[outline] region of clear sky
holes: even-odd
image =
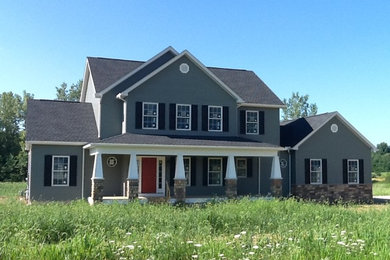
[[[281,99],[290,97],[293,91],[310,95],[310,101],[318,104],[319,113],[338,111],[375,145],[383,141],[390,143],[390,114],[388,110],[390,101],[390,1],[362,0],[333,0],[301,1],[297,0],[221,1],[140,1],[55,1],[51,0],[33,1],[1,0],[0,5],[0,92],[9,91],[20,94],[25,90],[40,99],[55,99],[55,87],[63,82],[76,83],[84,74],[86,56],[94,56],[138,60],[147,60],[168,46],[172,46],[180,52],[187,49],[205,65],[253,70]]]

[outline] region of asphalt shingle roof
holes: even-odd
[[[330,113],[326,113],[313,116],[305,117],[293,120],[283,121],[280,123],[281,127],[280,131],[281,139],[281,146],[288,146],[292,147],[299,143],[303,139],[312,132],[317,130],[320,127],[338,112],[332,112]]]
[[[33,100],[28,100],[26,122],[26,141],[50,141],[73,142],[93,142],[98,140],[97,137],[98,135],[91,103],[68,102],[49,100]]]
[[[231,89],[247,103],[253,103],[267,105],[284,105],[283,103],[272,91],[253,71],[234,69],[230,69],[210,67],[208,69]],[[121,78],[141,66],[145,62],[138,61],[91,57],[87,57],[90,67],[92,76],[95,86],[97,92],[100,92],[107,88]]]

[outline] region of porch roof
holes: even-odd
[[[200,146],[211,147],[209,146],[218,147],[240,147],[263,148],[278,149],[282,150],[283,148],[277,145],[262,142],[254,141],[249,139],[238,137],[228,137],[230,136],[222,137],[194,136],[184,136],[150,135],[127,133],[107,138],[96,142],[96,144],[118,144],[127,145],[125,144],[134,145],[152,145],[175,146]]]

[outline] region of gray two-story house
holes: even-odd
[[[340,161],[346,160],[347,167],[352,167],[357,160],[362,177],[355,183],[343,183],[343,176],[343,169],[345,163],[333,167],[329,158],[327,165],[322,159],[337,156],[331,148],[313,150],[307,147],[311,145],[328,145],[327,135],[318,133],[330,121],[325,121],[297,137],[290,134],[302,128],[291,122],[280,123],[279,109],[285,106],[253,71],[206,67],[188,51],[178,52],[170,46],[146,62],[88,57],[84,76],[80,102],[68,102],[44,100],[29,100],[26,120],[27,134],[26,141],[29,154],[28,183],[28,200],[68,200],[86,198],[92,203],[107,198],[132,199],[138,197],[171,197],[178,201],[219,196],[233,197],[239,195],[296,195],[305,197],[306,190],[321,189],[323,197],[335,192],[325,188],[334,184],[340,192],[346,192],[356,199],[364,193],[368,199],[371,195],[371,172],[370,151],[374,146],[338,114],[331,120],[339,120],[338,142],[342,142],[346,136],[351,136],[344,153],[340,154]],[[304,170],[311,165],[314,170],[310,174],[314,175],[321,171],[321,178],[326,175],[329,182],[303,182]],[[321,159],[320,166],[314,159]],[[328,170],[325,174],[325,164]]]

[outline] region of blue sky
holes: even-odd
[[[9,91],[20,94],[25,90],[40,99],[55,99],[55,87],[63,82],[74,83],[83,77],[86,56],[95,56],[139,60],[147,60],[168,46],[172,46],[180,52],[186,48],[206,66],[242,68],[254,71],[281,99],[290,97],[293,91],[310,95],[310,101],[318,104],[319,113],[338,111],[374,144],[384,141],[390,144],[390,117],[386,109],[390,102],[390,1],[361,0],[275,1],[126,1],[15,1],[1,0],[0,5],[0,92]]]

